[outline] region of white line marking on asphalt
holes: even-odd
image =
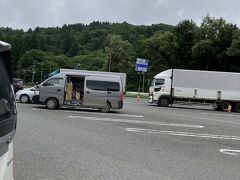
[[[204,112],[201,114],[206,115],[211,115],[220,116],[233,117],[240,117],[240,115],[232,114],[227,113],[229,114],[226,113],[218,113],[220,114],[216,113],[204,113]]]
[[[32,108],[32,110],[37,111],[49,111],[49,110],[41,108]]]
[[[232,155],[237,156],[235,155],[240,155],[240,150],[226,149],[219,149],[219,151],[225,154]]]
[[[128,117],[139,118],[143,118],[143,117],[142,115],[126,114],[109,113],[102,113],[98,112],[100,113],[94,112],[92,112],[88,111],[90,112],[78,111],[71,111],[65,110],[62,112],[71,113],[86,114],[93,114],[100,115],[115,116]],[[36,108],[32,108],[32,110],[37,111],[51,111],[47,109]]]
[[[128,114],[123,114],[109,113],[99,113],[101,112],[98,113],[94,112],[90,112],[76,111],[65,111],[63,112],[72,113],[87,114],[94,114],[101,115],[114,116],[129,117],[137,118],[141,118],[144,116],[140,115]]]
[[[161,122],[149,121],[130,120],[126,119],[120,119],[104,118],[93,117],[83,116],[69,116],[69,118],[82,119],[95,121],[99,121],[114,122],[133,123],[131,124],[146,124],[151,125],[168,126],[178,127],[193,128],[204,128],[204,126],[198,125],[186,124],[170,123]]]
[[[133,132],[140,132],[154,134],[154,133],[159,134],[163,134],[175,136],[193,137],[201,138],[214,139],[229,140],[233,140],[240,141],[240,137],[238,136],[219,135],[213,134],[208,134],[194,133],[184,132],[168,131],[159,130],[151,129],[132,128],[126,128],[126,131]]]
[[[240,125],[240,122],[236,122],[228,121],[221,120],[209,118],[206,118],[194,116],[185,115],[175,114],[174,115],[188,118],[199,119],[213,121],[227,123],[231,124],[235,124]]]

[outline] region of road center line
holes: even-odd
[[[235,155],[240,155],[240,150],[226,149],[219,149],[219,151],[225,154],[232,155],[237,156]]]
[[[125,123],[140,124],[156,125],[163,126],[170,126],[177,127],[194,128],[204,128],[204,126],[198,125],[186,124],[170,123],[161,122],[149,121],[130,120],[126,119],[121,119],[105,118],[92,117],[86,116],[69,116],[69,118],[80,119],[82,119],[94,121],[98,121],[113,122],[121,122]]]
[[[162,134],[176,136],[193,137],[201,138],[214,139],[229,140],[233,140],[240,141],[240,137],[238,136],[219,135],[213,134],[209,134],[193,133],[185,132],[167,131],[151,129],[132,128],[126,128],[126,131],[133,132],[140,132],[152,134]]]

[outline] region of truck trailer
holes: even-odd
[[[225,72],[211,71],[189,70],[181,69],[169,69],[156,75],[153,79],[149,88],[149,103],[154,104],[158,104],[156,105],[166,107],[172,104],[182,102],[186,102],[191,104],[196,103],[211,104],[215,110],[227,111],[230,107],[233,111],[240,112],[240,73]]]

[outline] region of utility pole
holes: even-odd
[[[141,86],[141,73],[142,72],[138,71],[139,77],[138,90],[138,98],[140,96]]]
[[[144,94],[144,84],[145,78],[145,74],[146,73],[142,72],[143,76],[143,80],[142,91]]]
[[[112,52],[110,48],[109,60],[109,64],[108,71],[111,72],[111,68],[112,60]]]
[[[32,84],[34,82],[34,78],[35,70],[35,60],[34,63],[32,71]]]
[[[42,83],[43,70],[43,62],[41,62],[41,81]]]

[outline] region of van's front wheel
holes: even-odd
[[[49,98],[48,100],[47,98],[46,105],[47,109],[51,109],[52,110],[57,108],[58,106],[58,101],[54,98]]]
[[[108,103],[107,101],[106,106],[105,108],[101,108],[99,109],[102,113],[106,113],[110,112],[111,106],[109,102]]]

